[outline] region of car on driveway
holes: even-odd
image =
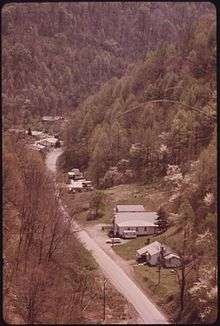
[[[106,243],[114,244],[115,243],[121,243],[121,239],[119,238],[113,238],[106,240]]]

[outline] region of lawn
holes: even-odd
[[[161,269],[161,275],[160,284],[158,284],[158,267],[150,267],[142,265],[134,266],[135,277],[137,281],[145,292],[150,294],[155,303],[161,306],[161,307],[167,314],[170,318],[174,317],[177,306],[178,297],[179,291],[179,287],[176,275],[172,271],[171,269]]]

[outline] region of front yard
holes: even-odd
[[[148,294],[150,294],[150,296],[158,306],[162,307],[162,308],[172,320],[175,316],[175,311],[177,307],[178,299],[179,288],[178,281],[176,275],[172,271],[172,269],[161,269],[160,284],[158,284],[158,267],[150,267],[143,265],[138,266],[134,266],[135,278],[143,290]]]

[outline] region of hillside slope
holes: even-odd
[[[174,41],[181,48],[190,33],[195,18],[201,16],[204,10],[210,12],[214,11],[212,5],[207,4],[133,3],[79,3],[45,3],[41,4],[31,3],[8,4],[4,6],[2,11],[3,79],[3,94],[4,126],[32,124],[34,119],[38,120],[40,116],[48,114],[63,114],[74,110],[81,101],[98,89],[101,84],[113,77],[120,77],[127,71],[129,64],[144,58],[146,52],[153,49],[163,41]]]

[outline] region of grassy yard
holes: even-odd
[[[141,265],[141,266],[134,266],[135,277],[143,290],[147,293],[149,293],[153,300],[159,305],[160,305],[170,318],[174,317],[174,312],[177,308],[177,304],[179,289],[178,282],[176,276],[171,269],[161,269],[161,277],[160,284],[158,284],[158,267],[151,267]]]

